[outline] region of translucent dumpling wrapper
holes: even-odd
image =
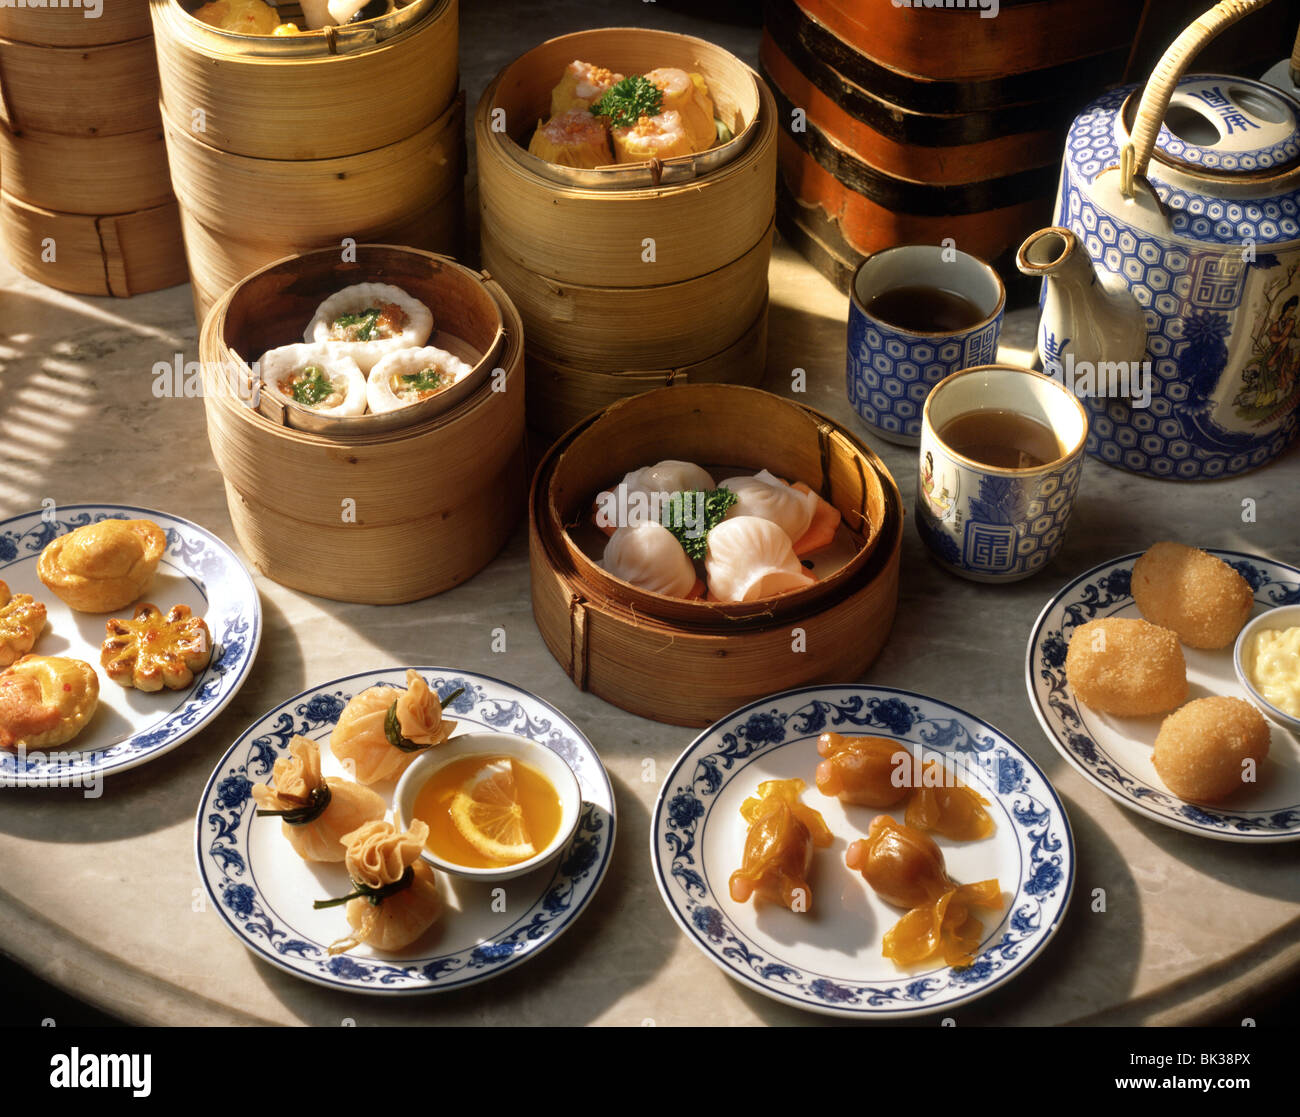
[[[812,896],[808,880],[815,848],[828,847],[834,838],[820,813],[800,801],[805,785],[801,779],[765,781],[759,785],[757,795],[744,800],[740,813],[749,826],[745,842],[741,867],[732,873],[729,882],[730,896],[738,903],[746,903],[753,895],[796,911],[811,911]]]
[[[724,520],[709,533],[705,560],[710,598],[721,601],[738,602],[758,600],[807,587],[817,581],[802,566],[794,551],[790,538],[780,527],[768,520],[749,516]]]
[[[584,108],[576,108],[565,111],[538,125],[529,144],[530,153],[553,164],[590,169],[611,164],[613,160],[606,128],[603,122]]]
[[[919,830],[933,832],[956,841],[975,841],[988,837],[994,832],[995,822],[984,808],[989,802],[971,788],[949,781],[926,787],[923,776],[922,784],[913,790],[907,804],[905,815],[905,825]]]
[[[574,109],[586,111],[603,97],[614,85],[623,80],[623,75],[614,73],[607,69],[593,64],[575,60],[567,66],[559,84],[553,90],[551,96],[551,115],[555,117]]]
[[[728,519],[751,515],[773,522],[785,532],[793,544],[804,537],[812,523],[817,510],[818,498],[810,492],[803,492],[788,485],[765,469],[758,474],[727,479],[724,486],[737,494],[737,501],[726,514]]]
[[[364,895],[347,901],[346,917],[352,933],[330,945],[329,954],[341,953],[365,943],[380,951],[398,951],[420,938],[441,917],[443,905],[433,870],[419,857],[428,836],[428,825],[417,818],[404,834],[385,821],[369,822],[345,836],[345,866],[355,886],[371,891],[386,890],[401,883],[409,872],[409,883],[378,898]]]
[[[291,344],[270,350],[263,355],[259,364],[259,372],[262,382],[273,395],[288,404],[295,404],[323,416],[342,417],[364,415],[366,408],[366,377],[348,349],[327,342]]]
[[[675,68],[661,68],[645,73],[645,78],[663,92],[661,112],[678,112],[694,152],[705,151],[715,145],[717,138],[714,103],[704,79],[700,74]]]
[[[876,808],[892,807],[908,796],[911,790],[912,755],[907,746],[895,740],[873,737],[847,737],[834,732],[820,734],[817,751],[823,758],[816,771],[816,785],[822,794],[837,797],[845,803]]]
[[[427,307],[400,288],[390,284],[364,283],[345,288],[323,301],[304,333],[304,340],[310,343],[332,343],[352,357],[363,373],[368,373],[380,359],[397,350],[425,346],[433,330],[433,316]]]
[[[471,374],[473,368],[467,362],[437,347],[424,346],[419,348],[398,350],[377,362],[367,377],[367,401],[370,411],[377,414],[391,411],[420,402],[444,391]]]
[[[352,698],[345,707],[331,735],[331,749],[337,760],[350,767],[355,780],[366,785],[397,778],[427,747],[435,747],[450,737],[457,723],[444,718],[440,699],[416,671],[408,670],[406,690],[385,686],[371,687]],[[395,702],[400,737],[419,747],[406,751],[393,744],[389,731],[388,716]]]
[[[643,116],[632,126],[611,128],[611,136],[617,162],[622,164],[643,162],[652,158],[663,160],[693,154],[696,149],[694,139],[688,131],[679,112],[670,110],[651,117]]]
[[[695,567],[675,536],[659,523],[647,522],[634,526],[625,526],[617,529],[608,542],[600,565],[614,576],[650,592],[683,598],[690,596],[697,582]]]
[[[713,477],[698,464],[672,459],[668,459],[627,473],[618,485],[597,495],[595,502],[595,523],[609,535],[619,526],[635,526],[647,522],[661,522],[662,511],[667,505],[668,498],[674,493],[697,491],[711,492],[717,487]]]
[[[274,787],[256,783],[250,791],[259,809],[286,813],[281,819],[282,833],[301,857],[308,861],[337,862],[344,860],[345,849],[341,838],[367,822],[381,820],[386,812],[386,804],[383,798],[366,787],[343,779],[322,777],[319,748],[316,742],[304,736],[295,736],[290,742],[287,755],[276,758],[272,774]]]

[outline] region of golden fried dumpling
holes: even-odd
[[[89,613],[103,613],[121,609],[141,597],[152,581],[166,546],[166,534],[152,521],[107,519],[77,529],[52,541],[43,551],[38,563],[38,574],[42,582],[72,609]]]
[[[530,153],[551,163],[564,166],[590,169],[611,164],[613,159],[604,122],[584,108],[576,108],[558,114],[545,123],[539,123],[528,147]]]
[[[745,903],[753,894],[796,911],[811,911],[811,892],[808,880],[815,848],[824,848],[831,844],[832,836],[821,814],[798,799],[805,786],[801,779],[765,781],[759,785],[757,796],[745,799],[740,814],[750,825],[744,848],[742,866],[731,875],[729,883],[730,896],[738,903]]]
[[[1271,731],[1262,714],[1250,703],[1236,697],[1210,696],[1191,701],[1164,719],[1154,743],[1152,762],[1162,782],[1179,798],[1191,802],[1218,803],[1255,784],[1258,768],[1269,754]]]
[[[601,99],[616,83],[623,80],[623,75],[614,73],[607,69],[593,64],[575,60],[568,65],[560,82],[553,90],[551,96],[551,116],[555,117],[574,109],[586,110]]]
[[[443,718],[440,699],[415,670],[407,670],[407,690],[386,686],[372,687],[353,697],[344,709],[331,735],[331,749],[337,760],[351,768],[351,773],[358,782],[366,785],[397,778],[424,749],[440,744],[450,736],[457,723]],[[396,726],[389,719],[390,710],[396,713]]]
[[[122,686],[148,692],[185,689],[192,683],[196,673],[208,666],[212,653],[211,637],[205,621],[193,616],[189,606],[177,604],[164,616],[154,604],[144,603],[137,607],[133,619],[128,621],[114,619],[107,622],[105,639],[102,646],[101,663],[110,678]]]
[[[1139,618],[1105,617],[1078,626],[1071,635],[1065,663],[1067,681],[1076,697],[1092,710],[1124,716],[1141,716],[1171,711],[1187,699],[1188,689],[1185,658],[1176,632]]]
[[[350,781],[322,776],[318,743],[300,734],[290,741],[287,755],[276,758],[272,774],[275,787],[255,783],[250,792],[258,806],[258,816],[274,815],[281,818],[282,832],[302,859],[319,862],[339,862],[344,860],[346,850],[342,838],[366,823],[382,820],[386,811],[385,800],[374,791]]]
[[[6,667],[31,650],[45,625],[47,608],[28,594],[11,595],[8,585],[0,579],[0,668]]]
[[[93,715],[98,705],[99,687],[97,676],[90,664],[71,658],[26,655],[0,673],[0,747],[34,749],[53,748],[67,744],[81,731]]]

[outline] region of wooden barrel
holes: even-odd
[[[545,42],[506,67],[486,89],[475,115],[483,259],[521,310],[528,338],[530,365],[561,381],[561,398],[530,392],[530,425],[552,436],[613,398],[634,394],[676,369],[691,369],[690,379],[702,379],[737,345],[756,352],[760,376],[766,332],[755,325],[766,301],[774,202],[777,125],[771,93],[753,71],[716,45],[686,36],[642,29],[608,28],[567,35]],[[550,92],[574,58],[630,75],[670,65],[703,75],[720,114],[734,124],[735,146],[694,158],[693,168],[650,166],[646,181],[623,182],[627,169],[573,173],[541,163],[525,152],[536,123],[549,115]]]
[[[263,574],[291,588],[335,600],[393,604],[429,596],[467,580],[498,553],[524,509],[526,490],[522,324],[500,286],[445,257],[405,248],[361,244],[353,262],[342,263],[339,252],[327,249],[284,260],[253,274],[225,293],[205,319],[200,337],[209,441],[225,481],[232,522],[245,552]],[[229,389],[232,373],[241,383],[266,348],[299,340],[318,303],[342,287],[368,280],[396,284],[427,305],[440,326],[501,371],[465,402],[421,425],[369,436],[334,436],[309,433],[275,424]],[[499,309],[504,335],[490,316],[472,313],[484,289]],[[284,477],[309,478],[311,483],[284,485]]]
[[[680,725],[704,726],[747,702],[793,685],[857,679],[884,646],[896,607],[903,512],[898,490],[882,462],[849,432],[813,410],[756,389],[710,384],[662,389],[620,401],[578,424],[550,449],[536,472],[530,497],[530,555],[534,615],[547,646],[578,686],[640,716]],[[840,509],[853,544],[851,559],[813,587],[752,603],[689,601],[647,593],[605,574],[575,537],[597,491],[617,483],[625,472],[667,457],[745,471],[766,468],[785,478],[803,481]]]

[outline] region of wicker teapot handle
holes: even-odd
[[[1298,27],[1295,41],[1293,47],[1290,64],[1290,75],[1292,84],[1300,87],[1300,27]]]
[[[1136,177],[1145,175],[1161,125],[1176,87],[1195,55],[1225,29],[1266,4],[1270,0],[1222,0],[1215,7],[1201,16],[1183,31],[1158,62],[1144,90],[1139,106],[1131,139],[1121,152],[1121,191],[1128,198],[1134,197]]]

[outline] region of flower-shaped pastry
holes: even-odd
[[[107,635],[102,647],[101,662],[110,678],[125,687],[151,692],[163,689],[181,690],[189,686],[197,672],[207,666],[213,653],[208,625],[200,618],[193,617],[189,606],[176,605],[164,616],[154,604],[144,603],[136,608],[133,620],[109,620],[106,627]]]
[[[27,594],[10,595],[8,584],[0,580],[0,667],[7,667],[20,657],[30,651],[46,623],[46,607]]]
[[[43,551],[38,564],[38,574],[44,584],[74,610],[91,613],[105,613],[124,608],[143,594],[151,582],[166,546],[166,534],[152,521],[107,519],[78,529],[55,539]]]
[[[97,709],[99,692],[98,678],[90,664],[76,659],[27,655],[0,673],[0,747],[36,749],[56,747],[69,743],[82,729]]]

